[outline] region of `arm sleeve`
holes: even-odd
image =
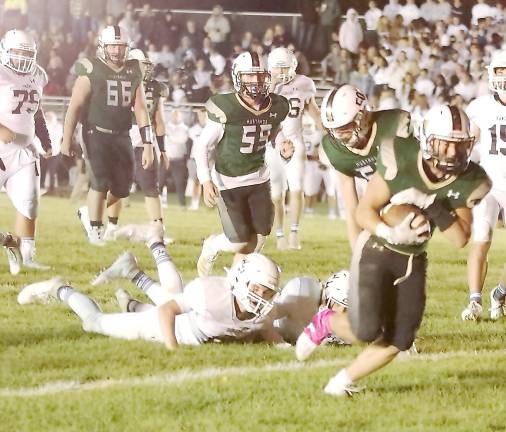
[[[42,110],[40,108],[36,113],[34,117],[35,125],[35,134],[39,139],[41,143],[43,150],[46,152],[51,149],[51,142],[44,115]]]
[[[224,127],[222,124],[209,120],[203,130],[200,136],[194,145],[195,145],[195,152],[194,154],[197,167],[197,174],[199,181],[201,184],[211,180],[209,157],[214,150],[217,144],[221,139],[224,133]]]

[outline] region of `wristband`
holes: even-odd
[[[440,201],[436,201],[426,208],[424,212],[435,224],[442,232],[447,229],[455,222],[456,218],[455,214],[451,212],[444,207]]]
[[[147,126],[140,127],[139,130],[143,144],[152,144],[153,142],[153,133],[151,125],[145,125]]]
[[[164,152],[165,150],[165,135],[158,135],[157,134],[156,139],[160,152]]]

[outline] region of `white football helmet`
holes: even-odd
[[[33,72],[36,66],[36,59],[37,49],[35,41],[31,35],[24,31],[14,29],[6,32],[0,43],[0,63],[20,74],[29,74]]]
[[[425,160],[429,160],[445,174],[452,175],[464,172],[469,163],[475,139],[470,133],[470,123],[467,115],[462,109],[455,106],[447,105],[441,105],[432,108],[427,112],[420,127],[420,146]]]
[[[242,93],[258,101],[261,101],[266,98],[269,94],[271,82],[271,76],[267,69],[262,57],[255,52],[245,52],[238,55],[234,61],[232,67],[232,79],[235,90],[240,94]],[[243,82],[243,75],[252,75],[256,76],[256,82]]]
[[[333,137],[340,141],[345,145],[349,147],[359,147],[367,136],[370,130],[370,118],[367,99],[366,95],[357,88],[351,85],[345,84],[336,87],[328,92],[323,99],[321,107],[321,118],[323,125]]]
[[[497,75],[496,68],[506,68],[506,49],[501,51],[496,51],[492,56],[491,62],[487,69],[488,69],[488,77],[489,89],[493,92],[502,93],[506,93],[506,70],[502,75]]]
[[[98,40],[98,46],[97,55],[105,61],[110,61],[115,64],[123,64],[127,58],[130,45],[129,37],[125,29],[117,25],[105,27],[100,33]],[[107,46],[118,45],[125,46],[125,51],[124,56],[118,57],[113,56],[107,51]]]
[[[348,296],[350,281],[350,274],[348,270],[344,270],[331,275],[330,278],[325,283],[323,287],[323,299],[322,303],[326,305],[327,308],[331,308],[335,303],[346,308],[348,307]]]
[[[276,299],[281,291],[279,284],[280,280],[280,269],[272,260],[259,253],[253,253],[247,255],[232,266],[227,275],[228,280],[232,288],[232,293],[245,310],[253,314],[258,317],[264,317],[270,312]],[[260,285],[268,289],[268,294],[265,298],[255,293],[250,289],[255,285]]]
[[[278,47],[271,51],[268,57],[268,69],[274,81],[277,83],[287,84],[294,79],[296,74],[296,70],[298,63],[294,53],[287,48],[283,47]],[[288,70],[283,73],[274,73],[273,68],[283,68]]]
[[[142,65],[143,71],[143,76],[145,80],[149,79],[151,77],[154,67],[153,63],[144,53],[141,49],[135,49],[129,50],[128,55],[128,60],[137,60]]]

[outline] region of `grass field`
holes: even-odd
[[[60,274],[96,299],[106,311],[117,311],[113,298],[117,283],[94,288],[88,283],[99,269],[109,264],[126,248],[132,250],[152,276],[157,275],[149,253],[143,245],[117,242],[100,249],[87,245],[75,215],[76,206],[61,198],[43,197],[39,221],[38,254],[40,261],[54,267],[51,272],[23,272],[15,278],[8,275],[6,259],[0,259],[0,431],[258,431],[506,431],[504,416],[506,408],[506,320],[498,322],[462,323],[460,313],[467,300],[466,275],[467,249],[457,250],[438,234],[432,241],[429,252],[428,302],[424,321],[417,340],[420,355],[397,360],[387,368],[364,381],[367,391],[351,399],[338,400],[324,395],[321,390],[330,377],[357,353],[359,348],[324,347],[306,365],[295,362],[293,349],[283,350],[263,345],[227,345],[211,344],[195,348],[182,347],[175,352],[167,352],[162,345],[140,341],[123,341],[84,333],[77,318],[63,304],[19,306],[15,296],[25,284]],[[328,221],[322,214],[305,220],[301,224],[302,251],[277,252],[272,238],[267,243],[265,251],[283,267],[283,280],[303,274],[326,278],[331,272],[347,267],[350,256],[343,222]],[[211,211],[187,212],[170,205],[165,217],[170,233],[178,241],[168,249],[187,282],[193,277],[202,239],[220,227],[217,214]],[[497,230],[491,252],[484,307],[489,307],[488,292],[496,282],[506,258],[506,240],[503,230]],[[144,222],[144,210],[140,200],[134,200],[119,222]],[[0,194],[0,230],[11,229],[13,212],[4,194]],[[230,257],[222,257],[215,266],[219,273]],[[134,286],[122,285],[137,296]]]

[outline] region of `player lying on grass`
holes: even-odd
[[[412,211],[398,224],[389,227],[381,217],[381,210],[389,204],[412,204],[422,210],[432,227],[436,226],[456,247],[464,247],[470,237],[472,217],[471,208],[488,193],[492,184],[483,169],[469,160],[475,137],[470,135],[468,118],[462,110],[454,106],[442,105],[431,109],[425,117],[420,133],[420,143],[411,136],[404,138],[399,137],[382,146],[378,156],[377,171],[370,180],[365,194],[359,203],[356,214],[357,222],[364,230],[360,235],[353,253],[348,315],[352,339],[370,343],[350,364],[331,379],[324,389],[325,393],[337,396],[350,395],[358,390],[353,384],[391,362],[399,352],[408,349],[412,344],[420,325],[425,307],[425,291],[427,259],[425,249],[432,231],[427,231],[425,224],[413,225],[415,215]],[[312,320],[309,336],[317,346],[330,328],[339,335],[338,314],[324,311]]]
[[[126,339],[144,339],[164,343],[170,351],[180,345],[198,345],[215,339],[240,338],[253,331],[261,331],[266,342],[282,342],[281,338],[273,329],[270,313],[281,290],[279,286],[280,270],[272,260],[263,255],[255,253],[247,255],[233,266],[225,277],[207,277],[195,279],[184,287],[180,276],[170,259],[158,264],[158,268],[165,267],[165,286],[155,282],[138,268],[136,259],[127,251],[118,258],[114,264],[99,275],[92,283],[96,284],[120,277],[130,278],[156,305],[142,304],[133,300],[124,305],[124,309],[135,313],[102,313],[95,301],[68,285],[59,277],[26,286],[18,295],[18,303],[25,304],[39,301],[44,303],[51,297],[64,301],[81,319],[85,331]]]

